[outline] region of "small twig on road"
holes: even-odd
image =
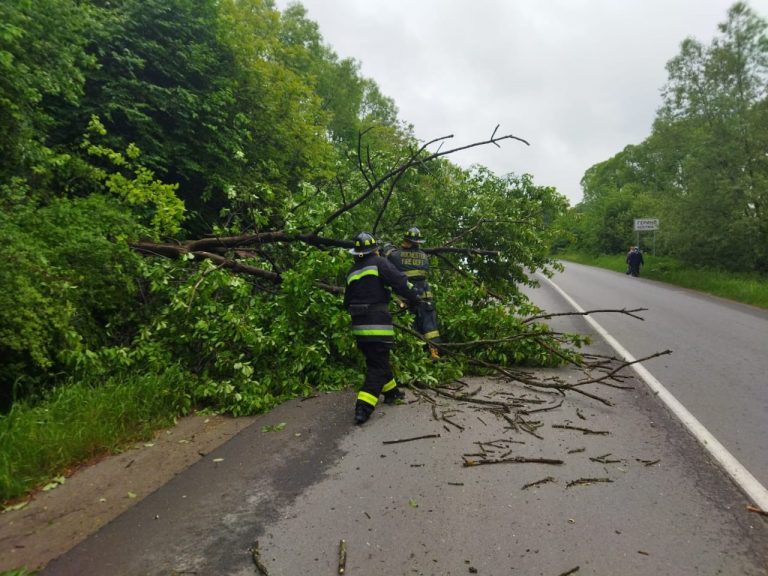
[[[346,566],[346,543],[344,539],[341,539],[339,545],[339,557],[338,570],[338,574],[345,574]]]
[[[611,452],[601,456],[595,457],[590,457],[589,460],[592,461],[604,464],[613,463],[620,463],[623,461],[619,459],[608,459],[608,456],[611,456]]]
[[[253,543],[250,549],[252,559],[257,569],[262,576],[269,576],[269,573],[265,565],[261,562],[260,555],[259,545],[258,540]]]
[[[437,404],[435,400],[425,393],[415,388],[411,388],[412,392],[416,395],[421,399],[423,399],[431,403],[432,405]]]
[[[429,434],[415,437],[393,440],[387,440],[381,442],[384,444],[394,444],[407,442],[424,439],[433,438],[439,438],[441,434]]]
[[[768,511],[763,510],[760,508],[755,506],[749,505],[747,505],[746,508],[747,511],[756,513],[763,516],[768,516]]]
[[[573,486],[580,485],[586,485],[594,483],[611,483],[614,481],[609,478],[581,478],[567,483],[565,488],[569,488]]]
[[[551,476],[546,477],[540,480],[523,485],[521,489],[525,490],[529,488],[556,481],[555,480],[555,478]]]
[[[577,566],[573,568],[572,569],[562,573],[558,576],[570,576],[574,574],[579,571],[580,567],[578,566]]]
[[[461,431],[464,431],[464,427],[454,422],[448,418],[444,415],[443,414],[442,420],[448,423],[457,428]]]
[[[581,447],[581,448],[572,449],[566,452],[569,454],[573,454],[578,453],[585,452],[586,448],[585,447]]]
[[[645,460],[637,458],[636,457],[636,461],[642,463],[646,466],[651,466],[660,462],[660,459],[652,460]]]
[[[453,394],[445,392],[437,387],[435,390],[437,394],[460,402],[465,402],[490,406],[498,408],[508,412],[513,405],[508,403],[473,398],[466,394]]]
[[[527,463],[556,465],[560,465],[564,463],[563,461],[558,459],[536,458],[514,457],[515,458],[494,459],[472,460],[466,460],[462,466],[467,467],[489,464],[514,463]]]
[[[529,415],[533,413],[553,410],[559,408],[563,403],[562,399],[558,404],[553,406],[547,407],[528,410],[520,410],[520,414]]]
[[[610,431],[598,431],[585,428],[578,427],[567,425],[563,425],[553,424],[552,428],[564,429],[571,430],[580,431],[584,434],[601,435],[610,435]]]

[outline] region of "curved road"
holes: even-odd
[[[552,280],[585,310],[647,308],[643,323],[621,314],[594,314],[596,321],[619,341],[636,359],[671,348],[673,354],[648,361],[646,367],[725,447],[764,486],[768,486],[768,311],[645,279],[572,263],[566,263],[564,272],[555,275]]]
[[[352,425],[353,390],[286,402],[243,431],[43,569],[42,576],[166,576],[172,574],[223,576],[338,574],[340,541],[345,541],[347,575],[414,575],[639,576],[768,576],[768,519],[744,509],[749,501],[643,383],[628,375],[626,390],[593,385],[592,392],[611,402],[610,407],[580,395],[556,396],[491,377],[468,380],[471,399],[458,402],[443,395],[409,392],[406,405],[379,408],[364,427]],[[650,361],[647,366],[757,478],[766,478],[766,313],[639,279],[571,264],[554,279],[583,309],[648,307],[645,323],[617,314],[598,314],[598,321],[637,358],[671,347],[675,354]],[[478,401],[494,404],[511,397],[537,406],[525,413],[538,421],[537,434],[526,434],[496,412],[488,412]],[[546,282],[532,295],[548,312],[566,312],[571,306]],[[552,320],[555,329],[585,333],[590,327],[581,316],[563,316]],[[569,367],[537,374],[574,384],[585,376],[580,370]],[[487,456],[501,460],[498,466],[466,465]],[[595,353],[611,353],[599,337],[589,349]],[[254,553],[267,571],[255,567]],[[280,431],[264,432],[280,422]]]

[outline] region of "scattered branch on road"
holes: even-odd
[[[610,452],[601,456],[595,457],[590,457],[589,460],[595,462],[603,464],[617,463],[621,463],[624,461],[620,459],[609,459],[608,457],[612,455]]]
[[[511,458],[487,459],[475,460],[466,460],[463,465],[465,467],[469,467],[490,464],[515,463],[529,463],[536,464],[559,465],[563,464],[564,462],[558,459],[538,458],[515,457]]]
[[[443,415],[442,420],[449,424],[450,424],[461,431],[463,431],[465,428],[462,426],[449,419],[447,416]]]
[[[611,433],[608,431],[597,431],[585,428],[572,426],[568,425],[562,425],[554,424],[551,428],[564,429],[578,431],[582,432],[583,434],[602,435],[608,435]]]
[[[530,317],[522,321],[525,323],[529,323],[536,320],[545,319],[550,319],[554,317],[567,316],[587,316],[598,313],[622,313],[642,321],[645,319],[636,315],[637,312],[647,311],[647,308],[640,308],[629,310],[625,309],[602,309],[590,310],[582,312],[549,313]]]
[[[555,477],[549,476],[540,480],[523,485],[521,489],[525,490],[529,488],[542,485],[548,483],[555,482]]]
[[[342,575],[345,574],[346,568],[346,543],[344,539],[341,539],[339,545],[339,553],[338,574]]]
[[[580,568],[581,567],[577,566],[567,571],[560,574],[559,576],[570,576],[574,574],[579,571]]]
[[[578,485],[588,485],[594,483],[611,483],[614,481],[609,478],[582,478],[575,480],[571,481],[566,484],[566,488]]]
[[[651,466],[656,464],[660,462],[660,459],[652,460],[645,460],[637,458],[635,460],[645,465],[646,466]]]
[[[672,354],[671,350],[667,349],[667,350],[655,353],[642,358],[629,361],[621,361],[620,365],[598,378],[592,378],[580,381],[569,386],[572,388],[576,386],[581,386],[586,384],[599,383],[616,388],[624,389],[628,389],[629,387],[618,386],[605,381],[614,377],[622,370],[632,365],[665,355]],[[603,365],[601,362],[601,368]]]
[[[560,402],[555,405],[547,407],[527,410],[521,410],[520,413],[525,415],[529,415],[533,413],[553,410],[561,407],[563,403],[562,399]]]
[[[382,444],[392,444],[409,442],[417,440],[432,438],[439,438],[442,436],[439,434],[429,434],[420,436],[401,439],[393,440],[387,440],[382,442]]]
[[[250,549],[252,559],[255,565],[261,576],[269,576],[269,573],[266,567],[261,560],[258,540],[253,543]]]
[[[766,516],[768,517],[768,511],[763,510],[760,508],[755,506],[749,505],[747,505],[746,508],[747,511],[759,514],[759,515]]]

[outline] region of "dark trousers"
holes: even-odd
[[[392,343],[382,342],[366,342],[358,341],[357,345],[364,355],[366,360],[366,372],[364,384],[361,391],[369,394],[377,400],[382,391],[382,387],[395,379],[391,368],[389,355],[392,347]]]
[[[442,342],[440,335],[437,314],[434,304],[430,301],[421,301],[417,308],[413,325],[415,330],[421,334],[430,341],[438,343]]]

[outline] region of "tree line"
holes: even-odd
[[[494,363],[562,362],[560,344],[581,342],[519,319],[536,311],[516,290],[530,270],[556,267],[548,251],[568,202],[552,188],[537,186],[530,175],[496,175],[481,166],[466,170],[449,161],[450,150],[506,140],[504,146],[524,144],[489,127],[489,141],[449,146],[447,133],[423,142],[399,117],[395,102],[382,93],[374,80],[361,76],[356,60],[338,58],[299,3],[279,12],[271,0],[16,0],[0,4],[0,245],[0,412],[76,381],[98,386],[147,376],[174,383],[167,391],[180,412],[204,404],[239,415],[264,409],[289,396],[338,387],[359,380],[360,364],[339,295],[350,258],[341,248],[360,229],[394,242],[411,226],[420,225],[437,260],[435,285],[446,337],[456,343],[481,337],[500,344],[479,354]],[[397,361],[400,380],[429,383],[467,370],[467,362],[424,363],[420,342],[401,337]]]
[[[680,44],[680,52],[667,63],[668,79],[661,92],[661,102],[649,137],[637,145],[630,145],[611,158],[589,168],[582,179],[583,201],[570,211],[565,225],[573,235],[559,244],[598,254],[625,253],[628,244],[634,243],[633,222],[635,218],[659,218],[660,227],[655,240],[655,253],[671,256],[692,267],[706,266],[726,270],[768,272],[768,23],[741,1],[732,6],[709,46],[689,37]],[[640,237],[645,249],[651,247],[647,236]]]

